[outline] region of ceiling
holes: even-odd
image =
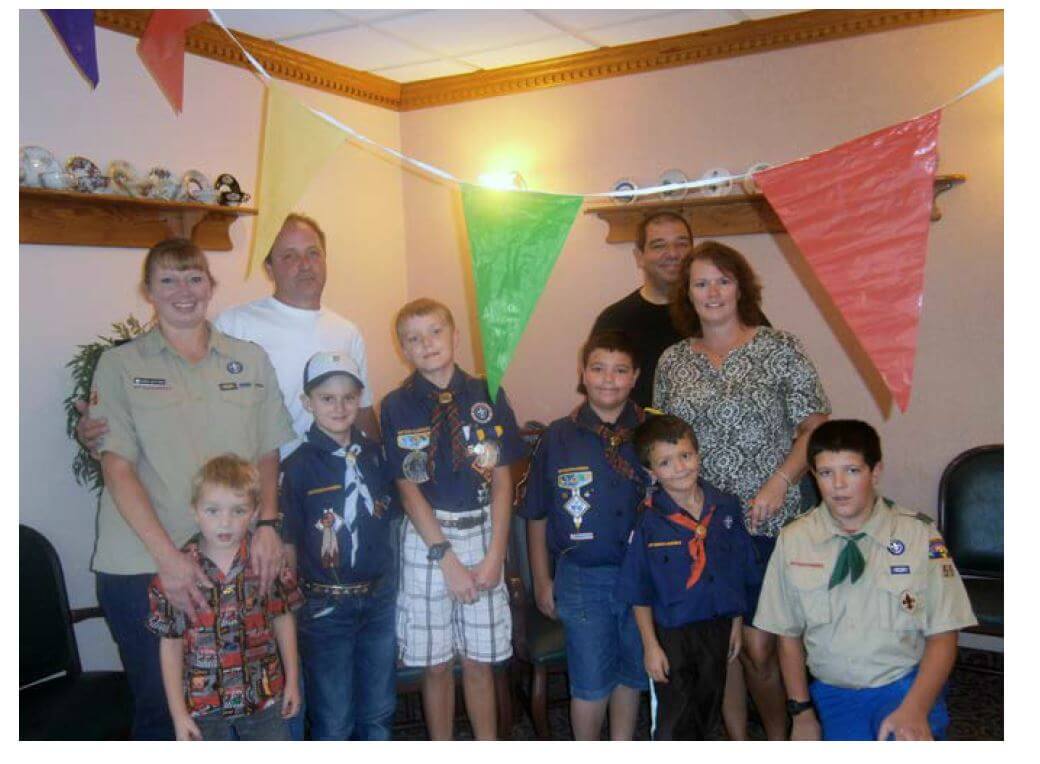
[[[510,66],[614,46],[723,27],[746,21],[797,12],[793,10],[480,10],[216,10],[228,27],[358,70],[369,72],[402,83]]]

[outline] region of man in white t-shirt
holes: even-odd
[[[379,438],[378,426],[372,407],[372,396],[368,382],[365,343],[356,325],[347,319],[321,306],[321,298],[326,279],[325,235],[314,219],[294,213],[288,216],[264,263],[264,268],[275,284],[274,295],[223,311],[213,322],[217,329],[236,338],[256,342],[266,351],[274,367],[283,396],[298,436],[303,437],[314,419],[302,406],[303,370],[308,359],[318,351],[343,351],[357,363],[364,384],[357,426],[371,437]],[[282,447],[282,458],[295,449],[297,442]]]

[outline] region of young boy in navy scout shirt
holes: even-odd
[[[808,441],[807,456],[824,502],[782,529],[769,564],[754,621],[755,627],[777,634],[780,664],[793,722],[792,739],[868,740],[877,739],[923,740],[942,737],[949,722],[942,690],[955,661],[958,630],[976,623],[962,582],[931,519],[898,506],[875,493],[882,469],[880,441],[876,432],[867,422],[835,419],[816,428]],[[805,660],[816,681],[808,686]]]
[[[288,555],[297,565],[306,602],[297,622],[311,737],[317,740],[389,740],[396,702],[394,625],[395,611],[395,564],[391,536],[391,485],[381,450],[355,427],[363,385],[357,362],[341,351],[316,353],[306,364],[303,375],[303,407],[315,417],[303,443],[283,462],[280,498]]]
[[[382,402],[381,425],[388,461],[408,517],[402,530],[401,569],[397,632],[400,658],[405,665],[424,666],[423,699],[428,730],[433,739],[451,739],[454,708],[453,656],[461,654],[467,711],[476,739],[495,738],[495,698],[491,665],[511,657],[511,621],[503,572],[512,502],[512,487],[508,465],[523,454],[513,413],[501,389],[492,404],[485,381],[468,376],[453,362],[459,336],[449,309],[435,301],[421,298],[402,307],[394,323],[403,352],[416,371]]]
[[[631,740],[636,723],[640,691],[648,686],[642,662],[642,645],[631,609],[613,598],[620,568],[646,482],[631,442],[632,432],[644,419],[643,409],[628,399],[639,375],[638,352],[627,335],[612,330],[592,336],[581,349],[581,387],[587,399],[568,416],[554,421],[540,438],[524,486],[520,514],[528,519],[528,541],[537,607],[548,617],[561,619],[565,630],[573,733],[577,740],[598,740],[609,702],[612,740]],[[550,572],[550,552],[555,563],[555,580]]]
[[[660,486],[637,522],[624,559],[617,593],[620,600],[632,604],[643,643],[645,667],[653,680],[658,704],[654,739],[706,739],[719,724],[727,664],[739,655],[743,617],[759,581],[752,542],[743,525],[739,498],[721,492],[699,478],[699,458],[696,438],[689,425],[674,415],[653,416],[637,429],[633,440],[640,459]]]

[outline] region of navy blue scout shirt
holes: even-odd
[[[410,480],[418,485],[425,499],[436,510],[455,512],[472,511],[490,504],[490,483],[474,467],[484,448],[498,449],[495,466],[506,466],[525,455],[513,412],[503,389],[499,389],[496,402],[491,405],[485,379],[469,376],[456,365],[448,386],[443,391],[416,371],[399,387],[384,397],[381,408],[381,429],[390,473],[393,478]],[[449,391],[457,404],[468,454],[465,467],[453,472],[451,438],[446,426],[435,455],[434,477],[430,479],[426,465],[429,453],[432,414],[439,394]]]
[[[299,577],[301,581],[323,584],[351,584],[369,581],[394,572],[394,554],[390,536],[394,489],[380,447],[363,436],[357,428],[351,429],[351,443],[345,449],[318,428],[317,424],[312,424],[305,441],[282,462],[279,498],[283,519],[283,537],[297,548]],[[347,474],[347,458],[352,458],[361,484],[344,485]],[[351,508],[355,513],[356,526],[352,529],[349,515]],[[357,499],[347,505],[347,499],[355,495]]]
[[[544,432],[534,453],[519,514],[530,520],[547,519],[546,534],[549,550],[555,558],[566,553],[568,561],[581,566],[620,565],[636,518],[637,509],[644,495],[644,484],[637,479],[631,480],[623,476],[606,461],[603,440],[592,429],[605,425],[587,402],[578,409],[576,423],[570,416],[556,420]],[[631,429],[638,425],[637,407],[629,400],[614,426]],[[645,474],[631,442],[627,441],[618,448],[620,457],[631,464],[637,476]]]
[[[667,515],[683,511],[663,489],[653,493],[653,505],[642,512],[637,522],[623,562],[616,593],[618,599],[629,604],[652,607],[654,624],[666,628],[675,628],[695,622],[744,615],[761,580],[751,540],[743,524],[740,502],[736,496],[723,493],[701,479],[700,484],[704,494],[703,520],[714,505],[705,541],[707,563],[699,579],[689,590],[686,585],[693,565],[688,544],[694,537],[694,532],[668,519]]]

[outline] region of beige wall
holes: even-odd
[[[602,81],[403,114],[401,127],[405,151],[471,180],[511,154],[503,169],[519,169],[531,188],[567,192],[608,190],[623,175],[649,186],[665,170],[677,166],[692,178],[715,166],[739,172],[758,161],[781,163],[933,109],[1003,61],[1002,17],[995,15]],[[868,419],[881,430],[888,469],[883,488],[889,496],[933,514],[938,480],[945,463],[962,448],[1002,440],[1003,94],[999,83],[948,109],[941,127],[940,172],[965,172],[969,182],[940,198],[945,219],[932,226],[915,383],[909,411],[886,419],[796,273],[801,258],[788,236],[735,236],[728,242],[748,255],[763,280],[765,309],[773,324],[799,334],[816,362],[837,415]],[[575,401],[575,354],[599,309],[632,290],[639,280],[627,245],[605,245],[606,225],[597,218],[580,214],[504,381],[520,418],[547,421],[564,414]],[[440,297],[459,313],[474,303],[455,190],[416,177],[405,177],[409,294]],[[467,345],[461,362],[473,365],[473,350]]]
[[[181,172],[195,167],[214,179],[219,172],[232,171],[248,192],[255,192],[264,87],[246,71],[190,55],[185,62],[185,112],[176,117],[136,55],[134,38],[98,28],[97,37],[101,82],[95,92],[79,77],[39,10],[20,12],[20,144],[41,144],[60,158],[82,153],[104,167],[113,159],[127,159],[142,172],[159,163]],[[71,387],[65,365],[79,344],[88,342],[131,312],[143,319],[151,313],[135,292],[144,250],[20,245],[20,521],[42,531],[56,547],[64,566],[73,607],[95,604],[94,577],[87,571],[94,538],[96,499],[72,479],[73,444],[65,437],[61,402]],[[366,338],[385,336],[388,317],[405,299],[404,225],[399,168],[348,145],[340,149],[312,186],[298,207],[319,219],[327,230],[330,255],[325,304],[358,322]],[[210,253],[209,260],[219,283],[210,310],[211,317],[221,309],[271,293],[263,273],[243,279],[253,220],[243,217],[231,227],[234,251]],[[305,88],[293,88],[300,98],[387,144],[399,145],[399,122],[395,113]],[[94,621],[76,627],[87,668],[115,665],[115,651],[102,623]],[[369,363],[374,390],[386,390],[400,379],[404,371],[395,354],[375,350]]]

